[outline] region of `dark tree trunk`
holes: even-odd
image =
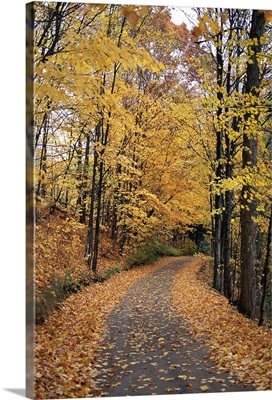
[[[227,191],[225,194],[225,209],[222,223],[223,239],[223,249],[224,271],[224,295],[229,299],[231,299],[231,223],[232,201],[232,197],[233,195],[231,191]]]
[[[97,270],[98,254],[100,227],[102,203],[103,192],[103,188],[104,166],[103,157],[108,141],[110,129],[110,121],[112,114],[110,110],[107,113],[107,118],[108,122],[105,123],[105,116],[103,107],[100,112],[100,120],[96,128],[96,144],[102,145],[102,150],[98,152],[95,148],[94,155],[94,161],[93,174],[92,189],[90,209],[86,251],[85,255],[87,258],[87,266],[92,269],[95,274]],[[120,65],[119,63],[115,63],[113,69],[113,73],[111,85],[111,94],[114,93],[118,69]],[[118,39],[118,47],[121,47],[121,40],[126,20],[126,17],[124,16],[120,30],[120,33]],[[103,95],[106,86],[107,74],[103,73],[102,82],[100,90],[100,94]],[[96,212],[95,229],[94,226],[94,216],[95,204],[94,197],[95,191],[97,194],[97,208]],[[107,36],[111,35],[112,22],[110,13],[108,25]],[[96,182],[97,168],[98,170],[98,182]],[[114,6],[111,6],[110,11],[114,10]]]
[[[213,247],[214,253],[214,277],[213,286],[217,291],[222,292],[223,288],[223,272],[222,268],[221,239],[222,219],[221,221],[222,201],[222,196],[219,192],[219,188],[220,182],[223,176],[223,168],[222,163],[223,151],[222,146],[223,134],[222,129],[218,126],[216,133],[216,161],[217,165],[216,170],[216,185],[215,204],[214,211],[215,209],[214,224],[214,243]],[[223,97],[221,89],[223,82],[223,68],[222,43],[220,47],[219,42],[223,43],[222,42],[222,33],[218,33],[218,42],[216,50],[217,72],[217,95],[218,103],[220,104]],[[222,107],[218,105],[217,112],[217,119],[219,120],[222,113]]]
[[[243,185],[241,197],[241,256],[241,290],[238,307],[239,311],[248,316],[249,318],[254,319],[256,310],[256,275],[255,277],[256,254],[257,225],[255,221],[257,214],[257,209],[256,188],[247,183]],[[246,83],[245,92],[257,98],[259,94],[257,90],[260,84],[260,78],[258,60],[257,56],[261,51],[260,39],[264,32],[264,25],[265,21],[263,13],[253,9],[251,28],[249,37],[253,44],[248,46],[249,54],[249,62],[247,62],[246,79]],[[245,117],[245,128],[249,128],[243,135],[243,169],[253,168],[257,166],[257,132],[251,132],[250,126],[250,118],[258,118],[258,114],[252,115],[249,111]]]
[[[232,296],[231,283],[231,223],[233,204],[233,197],[234,195],[233,190],[226,190],[225,195],[225,205],[222,222],[222,244],[223,248],[222,252],[224,269],[224,295],[230,300]],[[231,180],[233,177],[233,166],[232,162],[236,147],[230,138],[227,130],[225,133],[225,178]],[[228,47],[228,63],[226,81],[226,88],[228,97],[231,97],[232,85],[232,79],[237,92],[238,90],[239,80],[232,72],[232,63],[231,59],[233,54],[233,47]],[[229,39],[231,42],[234,31],[232,30],[234,21],[231,10],[229,10],[230,28],[230,34]],[[231,125],[233,131],[238,131],[237,117],[233,117]],[[226,108],[225,111],[227,115],[230,108]],[[231,78],[233,74],[235,78]],[[238,75],[237,70],[235,75]]]
[[[99,167],[99,176],[97,192],[97,212],[95,224],[95,231],[94,240],[93,255],[91,268],[96,275],[97,268],[99,243],[100,229],[101,212],[102,200],[102,191],[103,181],[104,163],[100,160]]]
[[[46,118],[44,123],[43,130],[43,136],[41,154],[39,170],[40,175],[37,188],[36,193],[38,196],[40,195],[44,197],[46,196],[46,187],[44,183],[44,179],[46,174],[47,167],[46,162],[47,164],[47,149],[48,133],[48,129],[47,118]]]
[[[118,239],[118,207],[117,207],[120,201],[120,189],[121,191],[120,175],[122,171],[122,167],[119,163],[116,168],[116,172],[117,182],[116,186],[114,190],[113,198],[112,213],[112,219],[111,234],[111,238],[113,241],[113,249]]]
[[[234,195],[233,190],[226,190],[225,195],[225,206],[223,214],[222,225],[222,234],[223,248],[222,252],[224,268],[224,295],[230,300],[232,296],[231,283],[231,224],[233,205],[233,199]],[[232,158],[235,152],[235,148],[234,144],[230,141],[229,137],[226,133],[225,140],[225,156],[226,160],[225,173],[226,179],[233,179],[233,171]],[[237,130],[236,118],[233,120],[232,127],[235,130]]]
[[[78,158],[77,165],[77,179],[78,183],[77,187],[78,191],[77,205],[79,208],[79,212],[81,216],[82,200],[82,146],[81,139],[79,139],[78,145],[76,153],[77,153],[77,160]]]
[[[85,224],[86,220],[86,205],[88,192],[87,188],[88,172],[89,163],[90,143],[90,134],[86,134],[86,143],[85,156],[83,169],[82,186],[81,206],[80,215],[80,223]]]
[[[270,218],[268,232],[267,243],[266,256],[264,268],[263,273],[262,286],[262,290],[263,290],[261,303],[260,312],[259,326],[263,325],[264,321],[265,313],[265,308],[267,293],[269,277],[271,261],[271,247],[272,227],[272,207],[271,205]]]
[[[96,149],[96,143],[99,143],[100,135],[100,122],[95,129],[95,144],[93,161],[92,176],[91,194],[89,216],[87,239],[85,255],[86,260],[87,258],[87,264],[90,269],[92,268],[92,264],[94,247],[94,230],[95,208],[95,199],[97,187],[96,180],[98,164],[98,153]]]

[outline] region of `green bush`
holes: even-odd
[[[173,247],[164,245],[157,242],[155,242],[154,245],[156,253],[160,256],[179,256],[183,255],[181,250]]]
[[[134,256],[126,260],[125,267],[126,271],[132,268],[133,267],[142,265],[147,264],[151,264],[155,262],[158,258],[159,257],[154,250],[154,247],[151,245],[144,245],[140,247],[139,247],[136,252]]]
[[[120,273],[120,268],[116,267],[115,268],[111,268],[106,271],[105,276],[106,279],[110,278],[111,276],[115,274]]]
[[[50,313],[56,306],[59,302],[63,300],[64,296],[63,286],[65,278],[60,279],[56,279],[52,280],[49,284],[40,291],[36,291],[35,296],[35,318],[37,324],[43,323]]]
[[[55,278],[46,286],[40,291],[36,291],[35,296],[35,315],[36,323],[40,324],[44,322],[51,312],[57,305],[71,294],[80,291],[84,287],[88,286],[92,282],[102,282],[109,278],[113,275],[120,272],[120,269],[116,267],[117,268],[111,268],[107,270],[104,276],[100,275],[97,275],[93,278],[83,273],[80,276],[79,280],[73,281],[70,271],[67,272],[64,278]]]
[[[184,249],[186,250],[181,250],[181,255],[183,256],[187,256],[196,254],[198,252],[194,249]]]
[[[155,262],[159,258],[163,256],[179,256],[184,255],[182,251],[173,247],[164,245],[158,242],[154,242],[153,244],[148,245],[144,245],[138,248],[134,256],[128,259],[125,264],[125,269],[128,270],[134,267],[146,264],[151,264]]]
[[[50,313],[56,307],[58,303],[62,301],[66,298],[71,294],[80,291],[82,287],[87,286],[94,280],[86,274],[82,274],[79,280],[73,281],[69,270],[63,278],[53,278],[51,282],[40,291],[36,291],[35,296],[35,315],[36,323],[39,324],[43,323]]]

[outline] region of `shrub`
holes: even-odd
[[[120,273],[120,268],[116,267],[115,268],[111,268],[106,271],[105,276],[106,279],[110,278],[111,276],[115,274]]]
[[[69,270],[64,277],[60,278],[54,278],[40,291],[35,291],[35,315],[36,323],[39,324],[43,323],[50,313],[56,307],[58,303],[62,301],[66,298],[71,294],[80,291],[83,286],[87,286],[94,280],[86,274],[82,274],[80,280],[73,281]]]
[[[157,242],[155,242],[154,246],[157,254],[160,256],[179,256],[183,255],[181,250],[173,247],[164,245]]]
[[[133,257],[132,257],[128,259],[127,260],[125,264],[125,270],[129,270],[133,267],[142,265],[147,264],[151,264],[155,262],[159,256],[155,253],[154,248],[152,245],[143,245],[136,250],[136,252]]]
[[[181,250],[182,250],[182,255],[186,256],[188,255],[192,255],[198,252],[198,246],[190,239],[186,238]]]
[[[151,264],[155,262],[159,257],[166,256],[179,256],[184,255],[182,251],[173,247],[164,245],[158,242],[155,242],[149,245],[144,245],[138,248],[134,256],[128,259],[125,264],[125,270],[128,270],[134,267],[146,264]]]
[[[64,278],[54,278],[40,291],[36,291],[35,296],[35,315],[36,323],[40,324],[44,322],[51,312],[57,305],[71,294],[80,291],[84,287],[88,286],[92,282],[102,282],[109,278],[114,274],[119,273],[121,269],[117,268],[111,268],[107,270],[104,276],[100,275],[97,275],[93,278],[86,274],[82,273],[79,280],[73,281],[70,271],[67,272]]]
[[[56,306],[59,302],[63,300],[64,296],[63,286],[64,282],[64,278],[59,278],[53,280],[39,292],[40,291],[36,291],[35,296],[35,318],[37,324],[43,323],[50,313]]]

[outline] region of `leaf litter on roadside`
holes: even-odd
[[[196,337],[200,337],[204,340],[204,344],[210,347],[210,356],[215,362],[219,371],[228,371],[237,376],[238,381],[252,385],[257,390],[272,390],[272,357],[271,348],[272,338],[271,331],[265,327],[260,327],[254,322],[241,315],[234,307],[229,304],[227,299],[213,290],[206,284],[197,278],[197,273],[203,264],[203,260],[196,258],[196,260],[187,265],[177,273],[172,290],[172,295],[173,301],[176,307],[176,312],[187,320],[187,331]]]
[[[104,345],[102,337],[107,328],[105,324],[106,318],[129,288],[146,275],[162,266],[168,259],[157,261],[154,265],[134,269],[130,271],[121,273],[122,277],[115,275],[105,282],[91,285],[80,292],[71,296],[54,310],[44,324],[36,327],[35,338],[35,358],[34,362],[35,380],[35,398],[58,398],[69,397],[73,398],[88,397],[98,387],[95,381],[98,356],[96,351]]]

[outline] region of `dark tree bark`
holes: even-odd
[[[44,179],[46,174],[47,167],[46,162],[47,164],[47,150],[48,134],[48,130],[47,117],[44,122],[43,131],[42,146],[40,159],[39,172],[40,175],[36,192],[37,196],[41,195],[41,196],[45,197],[46,195],[46,187],[44,183]]]
[[[232,296],[231,277],[231,224],[234,194],[233,190],[226,190],[224,197],[225,204],[222,221],[222,252],[224,268],[224,295],[230,300]],[[232,59],[234,50],[232,46],[228,46],[228,62],[226,80],[226,89],[228,97],[231,97],[232,93],[232,86],[238,93],[239,89],[239,74],[237,70],[233,72],[233,66]],[[236,144],[231,140],[228,132],[225,132],[225,179],[233,179],[233,158],[236,151]],[[239,17],[239,10],[228,10],[230,25],[230,31],[228,41],[233,42],[233,35],[235,32],[233,28]],[[232,118],[231,127],[233,131],[237,132],[239,129],[236,116]],[[236,56],[239,56],[241,50],[240,50],[239,46],[235,46]],[[230,108],[226,108],[225,111],[227,115]],[[236,32],[236,33],[238,37],[238,32]]]
[[[85,256],[87,260],[87,264],[90,269],[92,268],[93,253],[94,247],[94,229],[95,207],[95,199],[97,187],[96,180],[98,164],[98,153],[96,149],[96,144],[99,143],[100,137],[100,123],[96,126],[95,133],[95,142],[93,162],[92,175],[91,196],[89,213],[89,217],[87,237],[87,242],[86,247]]]
[[[215,195],[215,204],[214,208],[215,212],[214,221],[214,241],[213,245],[214,255],[214,273],[213,286],[217,291],[222,292],[223,288],[223,275],[222,264],[221,243],[222,215],[221,217],[222,203],[222,194],[217,192]],[[222,33],[219,33],[217,39],[216,55],[217,69],[217,98],[220,105],[223,98],[223,94],[220,90],[223,84],[223,66],[222,43]],[[219,185],[221,180],[223,176],[223,167],[222,163],[223,151],[222,144],[223,138],[223,134],[222,130],[219,126],[216,131],[216,185]],[[217,117],[218,121],[222,113],[222,107],[218,105],[217,112]]]
[[[99,176],[97,192],[97,212],[95,224],[94,245],[93,249],[92,268],[93,271],[96,275],[98,259],[99,241],[100,230],[101,212],[102,201],[103,181],[104,165],[103,161],[99,161]]]
[[[265,309],[267,294],[268,285],[269,277],[271,262],[271,248],[272,226],[272,207],[271,205],[268,233],[267,241],[266,256],[264,268],[263,272],[262,287],[262,291],[263,289],[261,304],[260,311],[259,326],[262,326],[264,322],[265,313]]]
[[[238,307],[240,312],[252,319],[255,319],[256,305],[256,275],[255,277],[256,255],[257,223],[254,220],[257,214],[257,207],[256,188],[247,183],[243,185],[241,199],[241,290]],[[260,77],[258,61],[258,55],[261,51],[260,39],[264,32],[265,17],[263,13],[253,9],[251,27],[249,38],[254,44],[248,45],[249,55],[249,60],[247,63],[245,92],[257,98],[259,94],[258,89],[260,85]],[[243,169],[254,168],[257,166],[257,132],[253,133],[248,129],[243,135]],[[245,127],[249,127],[251,118],[258,118],[258,115],[252,115],[249,111],[245,117]]]
[[[85,157],[83,171],[83,175],[82,192],[83,190],[82,197],[81,212],[80,219],[80,223],[81,223],[85,224],[86,220],[86,213],[87,215],[86,205],[88,192],[87,188],[88,172],[89,163],[90,143],[90,134],[86,134],[86,142]]]
[[[231,223],[232,203],[233,195],[232,191],[227,191],[225,194],[225,209],[223,218],[222,222],[223,240],[223,252],[222,250],[224,269],[224,295],[229,299],[231,299],[231,293],[232,295],[231,288]]]
[[[77,205],[79,208],[79,222],[85,225],[86,219],[86,204],[88,192],[87,188],[88,172],[89,163],[90,143],[90,134],[85,135],[86,140],[86,144],[84,158],[82,163],[82,146],[79,142],[79,147],[77,152],[78,154],[78,187],[77,185],[78,191]],[[81,133],[84,134],[84,131]]]

